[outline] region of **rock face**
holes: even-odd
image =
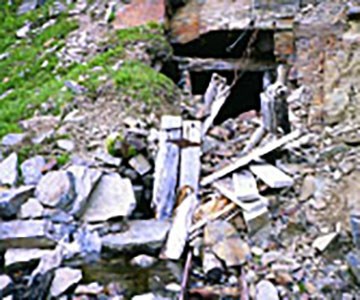
[[[74,185],[68,173],[64,171],[54,171],[46,174],[40,181],[36,188],[35,195],[36,197],[43,205],[56,208],[66,208],[71,204],[74,199]]]
[[[119,174],[113,172],[112,174],[104,175],[89,199],[89,204],[82,218],[84,221],[91,222],[100,222],[105,221],[111,218],[129,216],[135,208],[136,204],[135,196],[129,179],[122,179]]]
[[[60,296],[62,294],[68,289],[72,286],[79,282],[82,278],[82,272],[79,270],[74,269],[66,267],[65,268],[61,268],[56,270],[55,272],[55,276],[52,283],[50,290],[51,296],[56,297]]]
[[[25,184],[32,184],[34,185],[38,183],[42,177],[42,170],[44,167],[46,163],[44,158],[43,157],[38,155],[38,156],[33,157],[25,161],[21,164],[21,171],[23,179]]]
[[[18,169],[17,171],[18,158],[16,153],[13,153],[10,155],[0,163],[0,185],[7,185],[14,186],[18,178]]]
[[[0,249],[5,249],[10,247],[17,248],[35,248],[50,247],[55,245],[55,242],[53,234],[55,230],[50,222],[45,220],[34,220],[20,221],[0,222]]]
[[[138,250],[142,250],[151,252],[159,249],[162,245],[170,228],[170,223],[166,221],[154,220],[138,220],[129,222],[129,229],[124,232],[116,234],[111,234],[105,235],[102,239],[103,248],[107,249],[122,252],[130,252]]]

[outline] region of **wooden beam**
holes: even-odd
[[[182,57],[174,57],[175,61],[179,62],[179,68],[182,70],[188,70],[193,72],[208,71],[230,71],[234,70],[255,71],[263,71],[272,70],[276,69],[276,62],[269,60],[263,60],[252,58],[241,58],[233,59],[221,58],[217,59],[211,58],[204,58]]]
[[[162,117],[161,122],[161,128],[159,140],[159,150],[156,156],[152,205],[155,210],[157,220],[158,219],[166,219],[171,217],[176,198],[176,186],[177,182],[180,153],[179,146],[171,142],[171,140],[180,140],[181,138],[182,120],[180,116],[169,116],[167,115]]]
[[[260,165],[250,165],[249,170],[254,174],[271,188],[280,188],[289,187],[293,185],[294,184],[294,180],[289,176],[274,166],[269,164],[262,164]]]
[[[198,191],[200,174],[201,164],[200,158],[201,154],[201,121],[183,121],[183,140],[189,143],[190,146],[181,149],[180,175],[179,186],[181,189],[185,186],[189,186],[193,188],[196,195]]]
[[[204,178],[200,181],[201,187],[211,183],[220,178],[228,174],[233,172],[241,167],[248,165],[252,161],[268,153],[273,151],[278,148],[293,140],[301,136],[301,130],[296,130],[291,133],[262,147],[254,149],[253,151],[246,155],[238,159],[232,163],[225,167]]]

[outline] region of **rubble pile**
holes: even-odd
[[[280,64],[276,80],[265,85],[260,97],[261,111],[247,111],[220,124],[216,122],[233,88],[222,76],[214,73],[203,97],[188,96],[192,100],[181,104],[181,113],[168,112],[160,117],[144,104],[139,110],[145,114],[137,119],[127,112],[133,109],[128,98],[119,110],[119,102],[99,92],[96,101],[86,99],[86,88],[75,81],[66,81],[64,86],[76,96],[76,105],[64,110],[61,116],[38,115],[20,122],[23,132],[5,135],[0,142],[0,299],[8,299],[240,299],[273,300],[280,299],[358,299],[360,279],[360,211],[358,182],[360,154],[359,124],[354,117],[333,125],[313,126],[311,119],[312,91],[308,86],[295,84],[290,88],[286,81],[286,70]],[[70,35],[61,51],[57,53],[62,67],[85,62],[101,48],[106,39],[105,28],[116,8],[115,2],[100,1],[91,5],[79,0],[71,13],[80,17],[80,28]],[[147,61],[152,61],[141,45],[130,57],[138,56]],[[89,10],[103,22],[92,23],[82,12]],[[19,12],[37,7],[37,1],[25,1]],[[25,25],[18,33],[18,38],[25,38],[31,28]],[[41,146],[41,151],[32,155],[21,153],[24,146],[34,151]],[[122,60],[111,67],[121,68]]]

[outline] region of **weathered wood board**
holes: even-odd
[[[223,168],[207,176],[201,180],[200,185],[204,186],[211,183],[220,178],[228,174],[233,172],[241,167],[248,165],[251,161],[257,159],[262,156],[276,149],[297,138],[301,135],[301,130],[296,130],[291,133],[262,147],[254,149],[253,151],[246,155],[238,159],[234,162]]]
[[[251,201],[255,200],[259,198],[259,194],[255,178],[250,171],[246,170],[241,170],[241,171],[233,174],[233,181],[235,193],[237,198],[242,201]]]
[[[162,117],[161,122],[161,128],[159,140],[159,150],[156,158],[154,180],[152,205],[155,210],[156,219],[166,219],[171,217],[176,199],[176,187],[177,183],[180,152],[179,146],[170,141],[181,139],[182,120],[180,116],[169,116],[167,115]]]
[[[201,121],[183,121],[183,135],[182,139],[190,145],[181,149],[180,175],[179,186],[181,188],[185,186],[189,186],[193,188],[194,192],[197,193],[199,185],[200,172],[201,166],[200,156],[201,154]]]

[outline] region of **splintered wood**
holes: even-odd
[[[155,209],[156,217],[158,219],[166,219],[171,217],[176,198],[176,187],[178,175],[178,171],[180,152],[179,146],[171,142],[173,140],[181,140],[181,135],[182,121],[181,117],[175,116],[163,116],[161,120],[161,128],[159,140],[159,150],[156,158],[155,169],[153,195],[152,204]]]
[[[291,133],[262,147],[254,149],[253,151],[238,159],[232,163],[216,172],[203,178],[200,183],[202,187],[211,183],[220,178],[226,176],[226,175],[235,171],[238,169],[247,165],[252,161],[272,151],[299,137],[302,133],[298,130],[296,130]]]
[[[169,233],[165,248],[161,256],[162,258],[166,258],[174,260],[180,259],[187,241],[192,223],[193,215],[198,204],[198,200],[195,194],[191,192],[178,207],[176,210],[175,215],[172,226]]]
[[[200,145],[201,143],[201,121],[183,121],[183,139],[186,143],[188,145],[181,149],[180,177],[179,184],[180,189],[181,188],[186,186],[190,186],[197,194],[198,190],[201,165],[200,159],[201,151]]]

